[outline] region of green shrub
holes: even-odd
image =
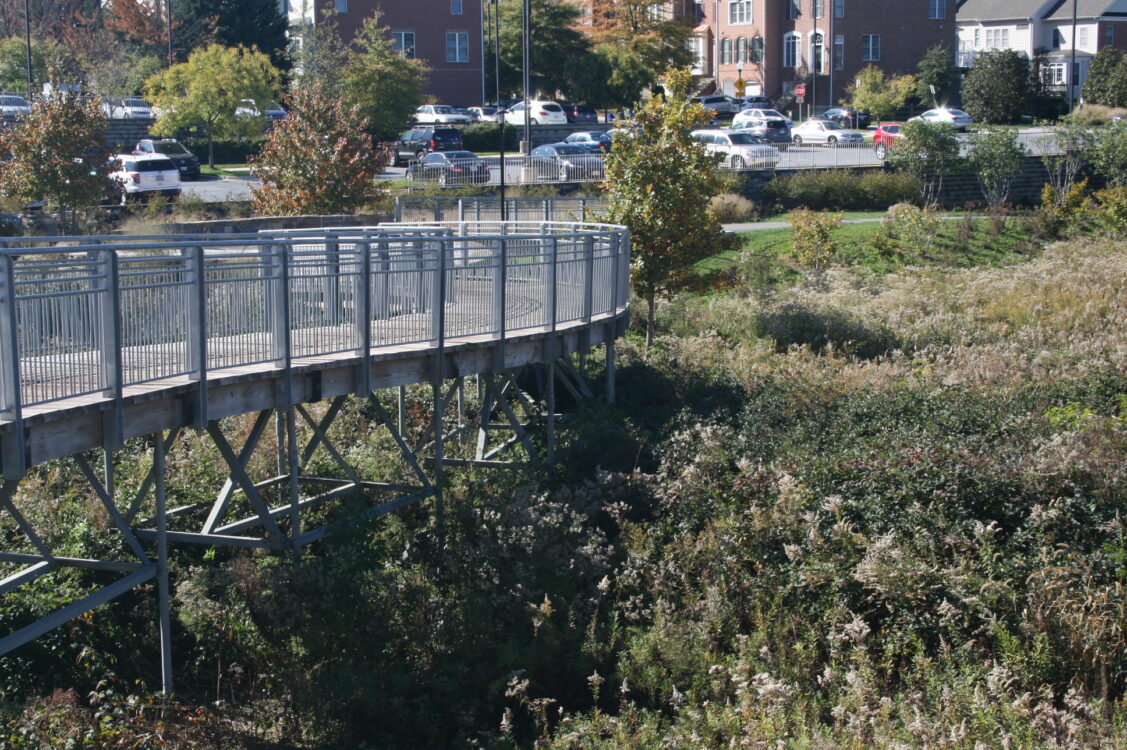
[[[246,163],[249,156],[258,154],[266,139],[264,136],[226,139],[216,139],[212,145],[215,162],[219,164],[225,164]],[[206,137],[192,137],[181,139],[182,144],[200,159],[201,163],[206,164],[208,159],[208,141]]]
[[[824,171],[805,171],[772,180],[765,188],[765,196],[770,202],[779,203],[785,208],[807,207],[812,209],[851,210],[882,210],[896,203],[919,200],[921,184],[918,178],[910,174],[886,172],[882,170],[865,170],[861,172],[846,170],[828,170]]]
[[[474,152],[492,152],[499,151],[498,124],[489,122],[477,122],[462,129],[463,146],[467,150]],[[504,125],[504,132],[507,151],[517,151],[519,142],[518,129],[512,125]]]
[[[877,170],[866,170],[860,179],[859,186],[866,199],[865,208],[882,210],[899,203],[910,203],[919,201],[921,186],[919,178],[911,174]]]

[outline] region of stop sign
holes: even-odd
[[[794,88],[794,93],[797,98],[801,99],[805,97],[806,89],[805,85],[799,82]]]

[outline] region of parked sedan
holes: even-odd
[[[467,115],[458,113],[456,109],[450,106],[442,105],[423,105],[416,108],[415,119],[418,124],[470,124],[471,118]]]
[[[482,106],[480,107],[470,107],[469,111],[475,115],[478,121],[499,122],[498,108],[490,106]]]
[[[873,137],[873,146],[877,157],[883,161],[887,156],[889,150],[895,147],[895,143],[901,136],[901,129],[902,125],[899,123],[885,123],[877,127]]]
[[[973,118],[965,112],[958,109],[936,108],[927,111],[918,116],[912,118],[908,121],[922,121],[930,123],[942,123],[950,125],[957,130],[963,130],[974,123]]]
[[[804,122],[797,126],[792,132],[792,140],[795,145],[800,145],[804,143],[820,143],[829,146],[835,146],[839,144],[857,145],[864,142],[864,138],[860,133],[842,128],[838,123],[830,120],[817,119]]]
[[[604,175],[604,166],[602,157],[592,153],[579,144],[563,142],[539,146],[530,152],[530,166],[536,179],[566,182],[582,180],[602,179]]]
[[[572,143],[577,144],[586,148],[592,153],[608,153],[612,147],[612,137],[608,134],[604,132],[592,131],[581,131],[570,134],[565,140],[566,143]]]
[[[28,114],[30,111],[30,105],[24,97],[16,95],[2,95],[0,98],[0,114],[5,116],[18,117]]]
[[[834,108],[825,111],[822,115],[822,119],[832,120],[836,122],[844,128],[865,129],[871,124],[871,117],[869,113],[849,108]]]
[[[779,150],[771,146],[761,144],[758,138],[750,133],[739,131],[728,131],[717,129],[701,129],[690,132],[691,137],[705,145],[706,151],[723,155],[722,166],[737,170],[748,169],[771,169],[781,160]]]
[[[102,108],[105,115],[112,119],[145,119],[154,117],[151,105],[145,100],[135,97],[124,97],[122,98],[114,98],[103,101]]]
[[[738,112],[741,105],[733,98],[726,95],[713,95],[694,97],[691,101],[700,104],[707,109],[713,110],[717,114],[734,114]]]
[[[788,128],[793,128],[795,124],[792,120],[777,110],[773,109],[748,109],[741,112],[734,117],[731,126],[734,129],[742,129],[748,127],[748,123],[752,123],[768,119],[783,119],[786,123]]]
[[[568,122],[580,124],[597,124],[599,119],[597,110],[593,107],[588,105],[579,105],[565,102],[561,104]]]
[[[437,182],[439,186],[467,184],[484,184],[490,180],[490,170],[484,161],[473,152],[463,151],[432,152],[426,155],[422,160],[411,165],[407,173],[409,180],[424,182]]]

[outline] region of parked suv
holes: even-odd
[[[151,195],[159,194],[170,197],[178,197],[181,192],[180,172],[176,165],[167,157],[160,155],[147,155],[119,154],[115,157],[114,170],[110,176],[122,187],[121,200],[123,204],[130,198],[146,198]]]
[[[178,141],[173,139],[145,139],[138,142],[132,152],[136,155],[161,155],[171,160],[179,170],[182,180],[195,180],[200,178],[200,160]]]
[[[560,105],[564,110],[568,123],[593,124],[598,124],[598,111],[593,107],[589,105],[581,105],[563,102]]]
[[[693,97],[691,101],[699,103],[707,109],[711,109],[718,114],[734,114],[739,111],[740,104],[733,98],[723,95],[710,95],[706,96]]]
[[[745,110],[733,119],[732,128],[755,135],[760,141],[772,143],[787,144],[791,143],[791,125],[787,118],[773,110]]]
[[[452,127],[428,126],[421,126],[412,129],[404,134],[395,144],[395,166],[401,166],[412,160],[420,161],[426,154],[437,151],[454,151],[463,149],[463,141],[460,131]]]
[[[6,95],[0,95],[0,114],[5,116],[18,117],[30,113],[30,104],[24,97],[16,95]]]
[[[755,136],[744,131],[729,131],[717,129],[692,130],[691,137],[703,144],[708,152],[723,154],[721,165],[738,170],[747,168],[762,169],[774,168],[780,159],[780,151],[774,147],[761,144]]]

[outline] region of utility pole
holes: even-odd
[[[1068,84],[1068,93],[1069,111],[1071,112],[1074,108],[1076,60],[1077,26],[1077,0],[1073,0],[1072,5],[1071,55],[1070,65],[1067,78]]]
[[[32,67],[32,56],[30,26],[30,21],[29,0],[24,0],[26,57],[28,88],[28,98],[31,99],[34,94],[34,87]]]
[[[501,208],[501,222],[507,221],[506,198],[505,153],[505,144],[506,110],[501,106],[500,89],[500,17],[498,0],[491,0],[495,40],[494,44],[496,100],[497,110],[496,116],[499,124],[499,181],[500,185],[499,192]]]
[[[811,38],[811,93],[810,114],[811,118],[816,117],[817,93],[817,82],[821,56],[819,46],[817,42],[818,38],[818,0],[814,0],[812,9],[813,25],[813,34]]]
[[[522,18],[523,44],[522,54],[524,111],[524,131],[525,153],[531,150],[531,117],[530,92],[531,84],[530,75],[531,53],[530,47],[531,5],[531,0],[524,0]]]

